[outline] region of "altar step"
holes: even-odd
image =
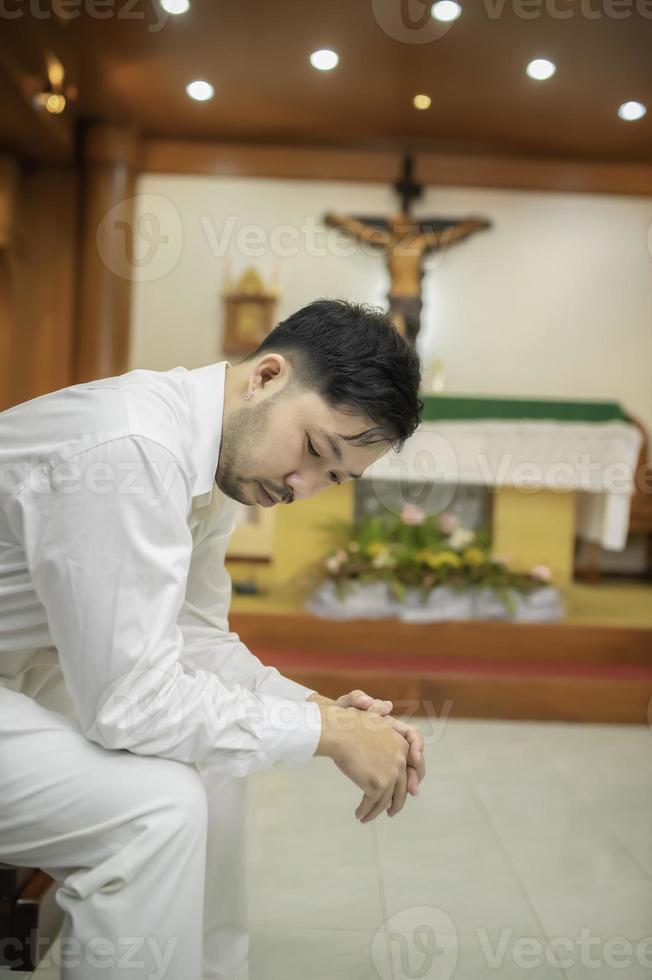
[[[645,724],[652,722],[652,629],[642,628],[582,626],[563,624],[522,624],[493,621],[450,622],[416,625],[393,619],[334,622],[303,614],[238,613],[231,615],[231,627],[263,662],[275,666],[285,675],[332,698],[359,687],[376,697],[393,699],[396,711],[441,717],[512,719]]]

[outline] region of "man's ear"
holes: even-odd
[[[251,384],[254,389],[263,388],[270,383],[274,386],[282,387],[289,380],[291,369],[288,361],[281,353],[269,352],[262,355],[256,364],[251,376]]]

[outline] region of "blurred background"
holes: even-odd
[[[396,819],[348,829],[355,793],[317,759],[307,775],[271,773],[252,779],[252,872],[257,978],[468,977],[527,973],[514,937],[543,943],[530,977],[651,976],[652,848],[649,732],[652,664],[652,5],[646,0],[302,0],[4,0],[0,7],[0,410],[68,385],[138,369],[164,370],[244,357],[281,319],[318,297],[340,297],[387,308],[423,362],[424,422],[399,458],[389,454],[360,481],[285,508],[241,508],[228,554],[233,587],[231,624],[260,658],[330,697],[361,687],[419,719],[432,767],[429,787]],[[330,882],[312,903],[297,900],[297,883],[267,849],[270,836]],[[585,962],[579,937],[584,926],[599,936],[598,966]],[[553,935],[566,937],[567,965],[544,952]],[[508,952],[498,965],[486,950],[510,929]],[[446,936],[439,959],[418,936]],[[618,965],[612,946],[616,936],[631,944]]]

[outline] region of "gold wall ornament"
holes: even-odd
[[[254,351],[270,332],[275,324],[276,307],[279,295],[278,278],[278,269],[275,270],[274,283],[268,287],[264,282],[259,272],[253,267],[248,267],[234,283],[231,277],[228,260],[224,262],[224,288],[222,294],[224,305],[224,333],[223,350],[226,355],[248,354]]]

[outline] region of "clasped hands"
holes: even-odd
[[[315,693],[309,696],[309,700],[318,701],[325,705],[334,705],[345,708],[352,708],[373,713],[386,718],[393,728],[406,739],[408,746],[406,757],[406,781],[407,792],[414,796],[418,795],[420,784],[425,775],[425,763],[422,736],[415,727],[391,715],[394,706],[391,701],[373,698],[362,690],[356,689],[334,700]],[[378,815],[379,811],[378,807],[370,808],[366,796],[356,811],[356,816],[364,823]],[[402,802],[397,806],[394,801],[385,811],[391,817],[402,808]]]

